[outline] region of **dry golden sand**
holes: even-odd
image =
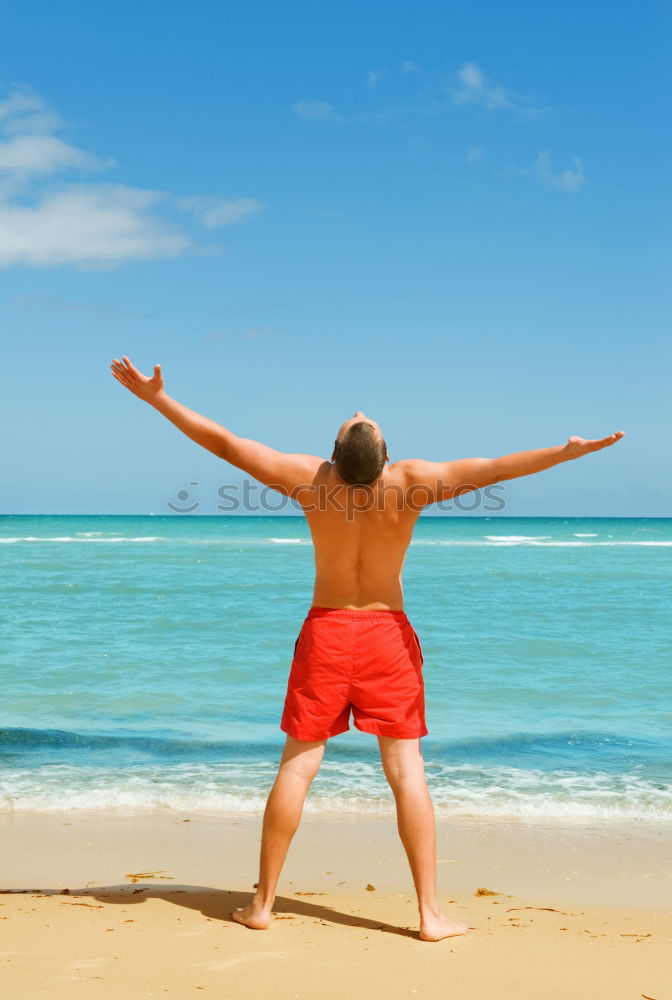
[[[450,819],[438,823],[439,895],[444,910],[471,928],[466,936],[428,944],[417,939],[417,907],[393,819],[306,815],[292,846],[276,897],[274,922],[268,931],[252,931],[232,921],[230,913],[250,900],[256,875],[260,818],[162,815],[151,817],[71,813],[3,816],[0,825],[5,850],[0,901],[0,988],[3,1000],[73,1000],[211,996],[223,1000],[330,1000],[336,998],[514,1000],[672,1000],[672,875],[666,826],[564,825]]]

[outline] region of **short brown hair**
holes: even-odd
[[[381,475],[386,460],[387,452],[386,443],[370,423],[362,421],[350,426],[341,441],[336,440],[334,448],[334,461],[339,474],[346,483],[354,485],[368,485]]]

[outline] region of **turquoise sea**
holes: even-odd
[[[0,518],[0,810],[104,809],[228,812],[262,810],[285,738],[278,728],[294,641],[310,604],[313,562],[307,525],[301,517],[174,516],[5,516]],[[406,610],[423,643],[429,735],[421,741],[437,815],[672,820],[672,519],[450,517],[420,519],[407,557],[405,575]],[[353,730],[330,741],[305,809],[392,812],[393,800],[380,769],[375,738]]]

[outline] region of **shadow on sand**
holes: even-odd
[[[39,897],[49,896],[78,897],[100,901],[107,904],[140,904],[149,899],[161,899],[179,906],[199,911],[207,918],[242,926],[230,916],[234,910],[246,906],[253,899],[253,893],[186,885],[163,887],[152,885],[132,884],[68,889],[36,889],[0,890],[0,894],[27,894]],[[303,918],[326,924],[339,924],[419,939],[419,932],[406,927],[400,927],[336,910],[332,907],[277,895],[273,911],[274,916]],[[84,902],[80,905],[96,905]]]

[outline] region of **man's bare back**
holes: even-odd
[[[304,510],[310,529],[315,552],[315,578],[312,605],[327,608],[403,610],[402,570],[406,553],[420,510],[398,505],[398,495],[405,489],[404,471],[395,466],[385,468],[379,480],[373,486],[365,488],[350,486],[345,491],[334,465],[324,462],[315,476],[315,484],[335,494],[332,502],[313,510],[308,504]]]

